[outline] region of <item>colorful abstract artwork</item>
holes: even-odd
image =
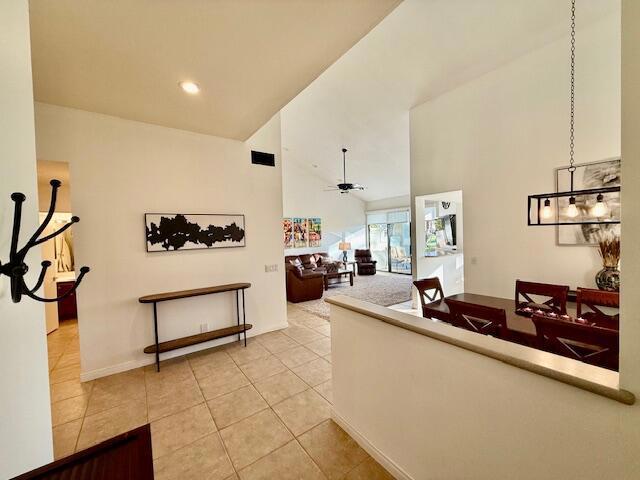
[[[293,222],[291,218],[284,218],[283,221],[284,249],[293,248],[294,244],[293,235]]]
[[[294,248],[303,248],[308,246],[308,224],[306,218],[301,218],[297,217],[293,219],[293,226],[294,244]]]
[[[322,235],[321,218],[308,218],[308,229],[309,247],[317,247],[321,246]]]

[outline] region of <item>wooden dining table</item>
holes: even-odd
[[[468,293],[459,293],[445,298],[463,302],[486,306],[505,310],[506,315],[507,327],[512,336],[521,343],[531,345],[535,342],[536,332],[535,326],[531,318],[517,314],[515,300],[497,297]],[[438,300],[424,306],[424,315],[446,322],[450,322],[450,312],[444,300]]]

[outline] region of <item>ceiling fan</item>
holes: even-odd
[[[341,194],[349,193],[352,190],[363,190],[366,188],[362,185],[351,183],[347,183],[346,178],[346,155],[347,149],[343,147],[342,151],[343,155],[343,183],[340,183],[334,186],[330,186],[330,187],[327,191],[340,191]]]

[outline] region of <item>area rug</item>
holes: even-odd
[[[330,305],[323,300],[340,294],[383,306],[388,306],[408,301],[411,297],[412,275],[391,274],[383,275],[377,274],[372,276],[354,276],[354,284],[352,288],[348,282],[332,285],[325,291],[322,299],[299,303],[296,305],[308,312],[329,320]]]

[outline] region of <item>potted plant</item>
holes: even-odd
[[[598,250],[603,262],[603,269],[596,274],[596,283],[599,289],[609,291],[619,291],[620,283],[620,273],[619,269],[620,257],[620,238],[612,234],[604,234],[599,237]]]

